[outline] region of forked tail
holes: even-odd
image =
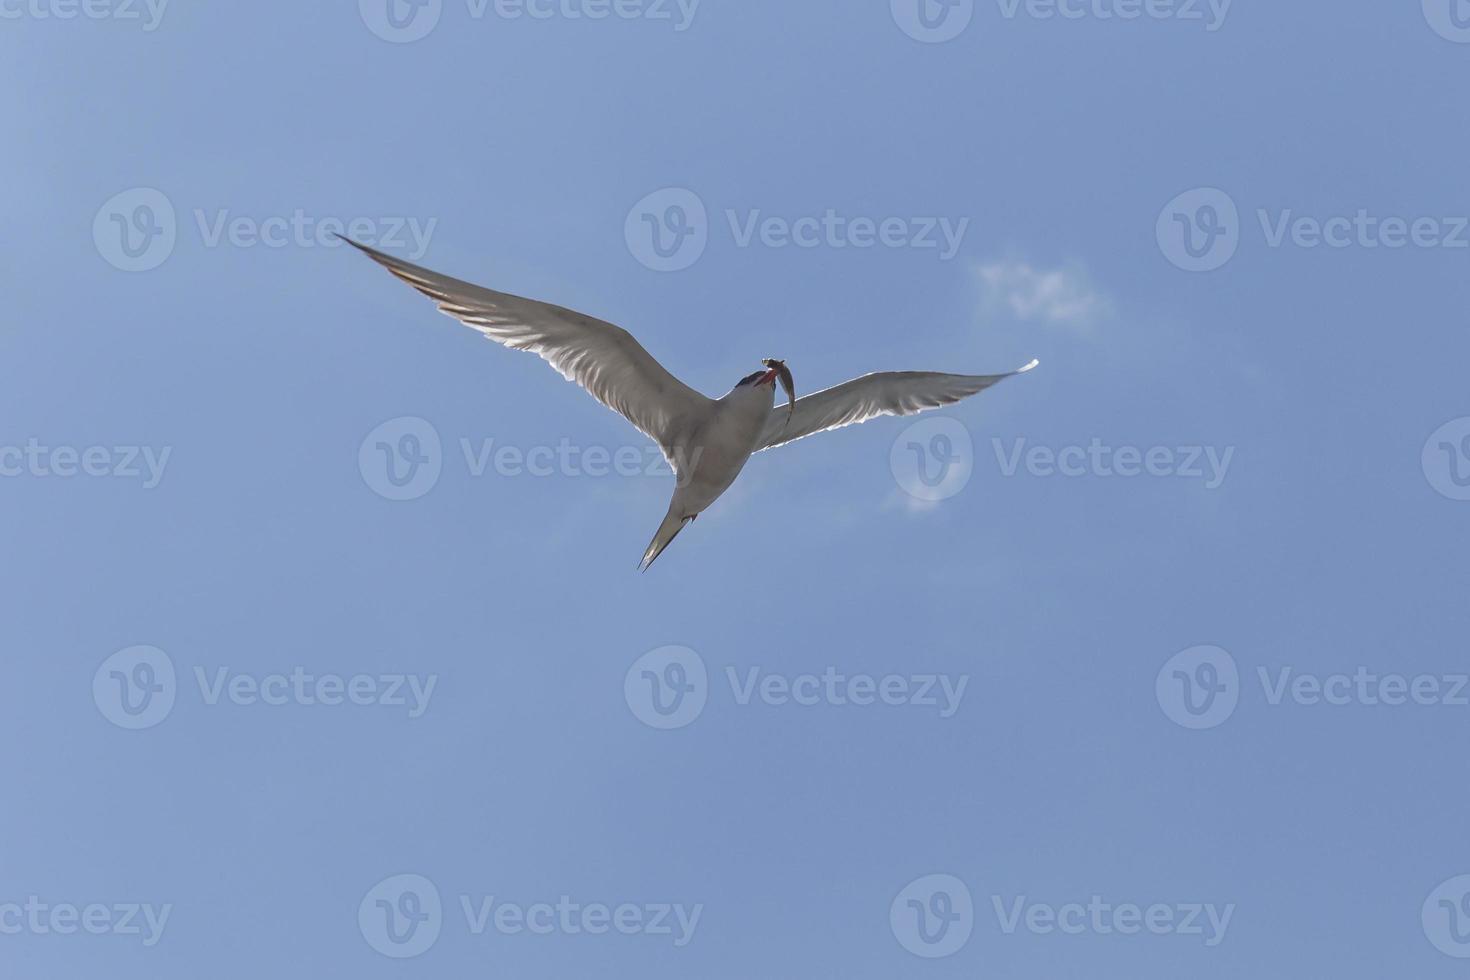
[[[692,521],[698,515],[683,515],[680,508],[671,504],[670,508],[650,543],[639,566],[641,571],[646,571],[678,534],[688,522]]]

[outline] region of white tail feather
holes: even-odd
[[[696,515],[685,515],[673,504],[663,520],[646,550],[640,565],[640,570],[646,571],[689,521],[693,520]]]

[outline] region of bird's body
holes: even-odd
[[[670,506],[640,564],[646,570],[685,525],[716,501],[732,484],[754,453],[820,432],[885,415],[907,415],[953,403],[1035,366],[1035,361],[1012,373],[979,376],[926,372],[882,372],[864,376],[802,398],[796,398],[791,374],[782,360],[764,359],[765,370],[744,377],[724,396],[713,400],[691,389],[665,370],[626,330],[565,308],[476,286],[397,259],[369,247],[344,239],[413,287],[436,301],[442,311],[509,347],[534,352],[610,408],[618,412],[657,443],[675,472],[676,484]],[[789,405],[781,410],[774,407],[778,380],[787,393]]]
[[[753,376],[744,380],[719,400],[711,400],[704,410],[686,420],[685,431],[676,436],[672,464],[677,481],[669,510],[645,553],[642,563],[646,569],[685,524],[699,515],[729,488],[759,447],[759,439],[772,413],[776,382]]]
[[[683,493],[689,507],[696,513],[704,510],[730,486],[759,447],[759,439],[772,413],[775,395],[775,384],[770,381],[754,381],[738,385],[723,397],[713,402],[706,417],[695,424],[684,446],[687,457],[679,462],[691,469],[686,479],[677,472],[681,486],[676,486],[675,500]]]

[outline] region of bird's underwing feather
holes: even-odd
[[[710,400],[682,383],[654,359],[625,329],[563,307],[492,290],[428,270],[345,238],[397,277],[433,300],[443,312],[507,347],[537,353],[567,379],[579,384],[596,399],[628,419],[638,429],[654,440],[672,462],[677,427],[710,405]]]
[[[820,432],[862,422],[881,416],[906,416],[955,403],[980,392],[1000,381],[1036,367],[1034,360],[1017,371],[993,375],[976,376],[928,372],[884,372],[869,374],[798,399],[788,421],[788,412],[778,407],[771,412],[758,443],[758,451],[785,444]]]

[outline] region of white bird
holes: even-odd
[[[797,399],[791,374],[782,361],[764,359],[765,369],[744,377],[722,398],[711,399],[685,385],[660,365],[625,329],[569,309],[488,289],[422,268],[343,237],[399,278],[435,301],[441,311],[507,347],[534,352],[605,405],[619,413],[657,444],[676,474],[676,486],[670,506],[638,566],[645,571],[681,531],[730,487],[752,454],[821,432],[883,416],[904,416],[952,404],[1038,365],[1036,359],[1013,372],[977,376],[930,372],[882,372],[869,374]],[[779,379],[791,404],[783,411],[774,409],[775,387]]]

